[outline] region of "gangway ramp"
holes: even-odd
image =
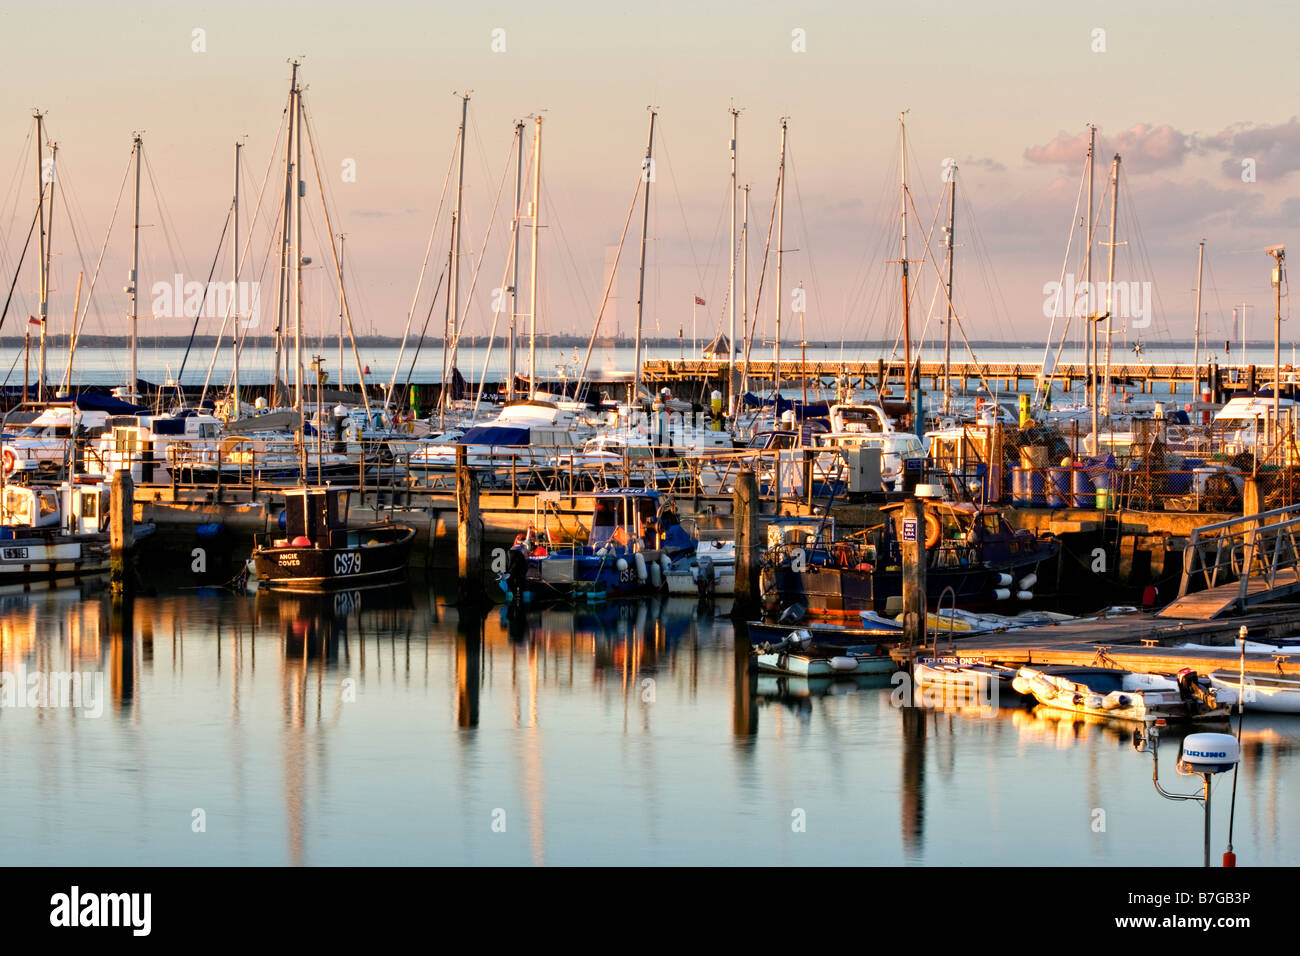
[[[1219,616],[1300,593],[1300,504],[1226,520],[1194,529],[1186,546],[1178,598],[1158,613],[1160,617],[1191,620],[1211,620]]]

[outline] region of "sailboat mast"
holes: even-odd
[[[303,412],[302,314],[302,268],[304,263],[302,245],[302,201],[305,191],[305,181],[302,174],[301,125],[302,113],[300,85],[295,82],[293,94],[294,155],[294,280],[293,284],[294,304],[295,363],[294,376],[294,406],[301,416]]]
[[[950,411],[951,397],[951,329],[954,316],[953,293],[955,243],[955,211],[957,176],[957,167],[954,163],[950,168],[950,194],[949,199],[950,213],[946,241],[948,247],[947,278],[947,320],[945,324],[944,381],[943,410],[945,414]]]
[[[522,200],[522,172],[523,168],[522,141],[524,126],[523,121],[517,121],[515,125],[516,140],[515,145],[517,162],[513,230],[513,237],[511,297],[511,311],[508,336],[508,369],[507,400],[513,400],[515,396],[516,362],[516,325],[518,313],[519,251],[519,229],[520,207]]]
[[[292,211],[291,195],[294,169],[293,162],[293,145],[295,130],[292,111],[294,107],[298,61],[294,60],[291,64],[291,84],[288,108],[290,112],[286,127],[285,174],[283,192],[284,199],[278,260],[277,313],[274,334],[274,362],[272,380],[272,407],[278,407],[282,400],[280,393],[282,358],[284,347],[284,325],[287,317],[288,265]]]
[[[783,248],[783,223],[786,149],[788,122],[784,117],[781,122],[781,143],[778,180],[777,240],[775,277],[776,281],[775,308],[774,365],[774,388],[778,401],[781,387],[781,360],[780,356],[781,334],[781,316],[783,304],[782,270]]]
[[[47,325],[50,261],[52,238],[46,231],[44,187],[46,178],[43,151],[43,115],[38,110],[35,114],[36,124],[38,191],[40,225],[39,334],[38,375],[36,395],[38,401],[43,401],[46,376],[46,329]],[[52,233],[54,214],[55,161],[57,154],[57,143],[52,148],[51,166],[48,179],[50,187],[49,202],[49,232]]]
[[[1110,410],[1111,388],[1111,356],[1113,328],[1112,303],[1114,276],[1115,249],[1117,245],[1116,234],[1117,206],[1121,157],[1117,154],[1113,157],[1112,172],[1112,198],[1110,218],[1110,241],[1108,245],[1106,304],[1105,314],[1106,318],[1106,344],[1104,366],[1103,395],[1108,415]]]
[[[130,298],[130,353],[128,391],[128,397],[135,398],[138,376],[137,349],[139,244],[140,230],[141,157],[142,147],[142,137],[136,132],[133,142],[135,157],[134,210],[133,233],[133,246],[129,288]]]
[[[459,313],[459,268],[466,126],[469,94],[465,92],[462,96],[462,115],[458,135],[458,173],[456,195],[452,219],[449,282],[449,288],[447,302],[448,316],[444,346],[444,387],[441,394],[441,404],[445,408],[449,396],[446,386],[447,376],[456,364],[456,359]]]
[[[639,400],[641,381],[641,349],[644,309],[645,267],[648,238],[648,220],[651,185],[653,181],[653,141],[656,113],[655,109],[650,109],[650,117],[647,147],[642,173],[644,187],[643,200],[643,222],[640,255],[636,324],[634,344],[634,385],[632,398],[634,403]]]
[[[338,381],[337,386],[340,391],[343,387],[343,366],[344,308],[343,272],[345,260],[345,234],[341,232],[338,236],[339,242],[339,271],[340,275],[338,288],[339,296],[339,322],[337,348],[338,352],[337,362],[338,374]]]
[[[740,313],[744,340],[740,352],[744,359],[742,380],[741,378],[742,394],[733,409],[733,432],[735,421],[739,414],[744,392],[747,387],[749,339],[747,312],[747,279],[749,200],[750,187],[747,183],[744,188],[743,213],[741,232],[741,280],[740,284],[741,306]]]
[[[729,319],[727,373],[728,377],[728,409],[734,408],[736,401],[736,374],[735,365],[736,343],[736,263],[737,254],[736,237],[737,219],[738,119],[739,111],[731,106],[730,173],[730,229],[729,252],[730,257],[728,297]]]
[[[535,119],[532,215],[532,247],[530,271],[529,364],[529,399],[535,398],[537,389],[536,370],[536,328],[538,297],[538,271],[539,249],[541,149],[542,117],[538,116]]]
[[[1204,247],[1205,241],[1201,240],[1198,245],[1198,256],[1195,315],[1194,326],[1194,359],[1192,385],[1192,401],[1195,402],[1199,400],[1201,393],[1199,373],[1200,322],[1201,316],[1202,279]]]
[[[901,202],[900,206],[901,236],[902,319],[903,323],[904,353],[904,399],[910,406],[912,398],[912,365],[911,358],[909,272],[907,230],[906,136],[905,131],[905,111],[900,116],[900,158]]]
[[[239,188],[241,144],[236,141],[234,159],[233,228],[232,235],[232,284],[231,299],[234,318],[232,333],[232,401],[231,420],[238,420],[240,416],[239,353],[239,223]]]
[[[1095,366],[1096,357],[1095,338],[1095,325],[1093,311],[1091,273],[1094,196],[1096,126],[1089,123],[1088,176],[1088,204],[1085,229],[1085,300],[1084,304],[1085,328],[1085,362],[1087,373],[1087,398],[1091,411],[1094,454],[1098,454],[1099,446],[1097,396]]]

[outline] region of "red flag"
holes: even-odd
[[[29,324],[39,326],[43,325],[42,324],[41,320],[29,315]]]
[[[694,301],[696,305],[707,305],[704,299],[696,295]]]

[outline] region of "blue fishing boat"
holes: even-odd
[[[672,502],[653,490],[625,488],[592,493],[593,508],[586,541],[558,542],[546,525],[538,521],[515,540],[510,559],[510,585],[516,599],[526,596],[567,595],[577,589],[584,594],[603,588],[605,595],[612,598],[662,592],[666,587],[666,573],[674,562],[694,554],[697,541],[681,524]]]

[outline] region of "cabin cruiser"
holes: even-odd
[[[14,436],[6,436],[0,447],[0,455],[5,476],[42,471],[62,471],[74,451],[76,441],[95,437],[103,431],[108,418],[108,412],[94,409],[84,410],[74,403],[46,406]]]
[[[83,576],[107,571],[109,564],[109,540],[107,532],[110,491],[108,484],[82,478],[53,487],[35,487],[8,483],[0,485],[0,584]]]
[[[888,491],[902,490],[903,474],[908,460],[920,460],[925,458],[925,450],[921,439],[915,434],[898,430],[881,405],[845,404],[831,405],[829,413],[830,431],[815,438],[818,445],[845,451],[866,448],[874,448],[880,451],[880,474],[883,487]]]
[[[507,405],[494,419],[468,428],[454,443],[424,442],[412,451],[407,460],[407,467],[413,471],[454,471],[458,448],[465,447],[468,465],[483,470],[514,466],[550,468],[555,454],[571,451],[593,434],[593,429],[577,409],[542,400],[521,400]]]

